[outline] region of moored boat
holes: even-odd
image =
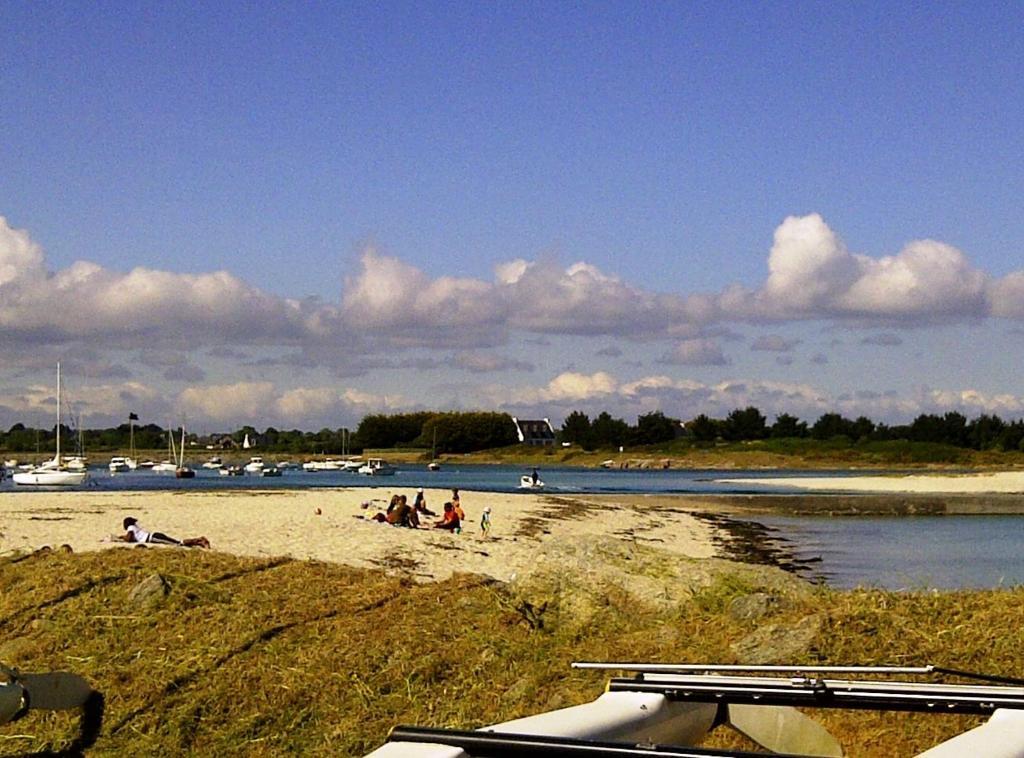
[[[386,476],[393,475],[397,472],[397,468],[380,458],[369,458],[365,464],[361,465],[358,469],[358,473],[371,476]]]
[[[63,462],[61,452],[61,407],[62,401],[60,363],[57,363],[57,396],[56,452],[53,459],[27,471],[20,471],[11,477],[16,485],[30,486],[75,486],[83,484],[89,476],[87,470],[70,470]]]

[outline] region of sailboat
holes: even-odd
[[[168,421],[167,437],[169,458],[162,461],[152,466],[152,471],[159,473],[172,473],[176,472],[177,466],[177,457],[174,451],[173,432]]]
[[[74,486],[83,484],[89,476],[86,470],[69,470],[63,463],[61,453],[61,382],[60,363],[57,363],[57,414],[56,437],[56,453],[54,459],[26,472],[18,472],[12,476],[14,483],[19,485],[38,486]]]
[[[185,456],[186,436],[185,427],[183,422],[182,429],[180,451],[180,456],[177,461],[175,472],[176,478],[194,478],[196,474],[194,470],[186,465],[184,460]]]
[[[436,460],[436,440],[437,434],[435,425],[433,432],[433,439],[431,459],[427,466],[428,471],[439,471],[441,467],[440,463]]]

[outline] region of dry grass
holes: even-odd
[[[425,586],[382,574],[311,562],[251,560],[195,551],[141,549],[77,555],[49,554],[0,564],[0,659],[28,671],[63,669],[85,674],[107,698],[102,732],[89,754],[361,755],[380,743],[395,723],[472,727],[592,699],[603,689],[602,674],[569,671],[571,660],[733,661],[729,646],[753,629],[725,612],[731,598],[750,591],[748,584],[727,577],[672,610],[654,611],[621,591],[612,591],[589,624],[554,626],[491,580],[467,575]],[[1019,643],[1019,615],[1024,589],[985,592],[929,594],[820,591],[779,611],[769,620],[782,624],[812,613],[822,613],[825,622],[805,662],[898,664],[923,661],[1013,675],[1024,671],[1024,651]],[[910,755],[964,727],[966,719],[836,712],[822,718],[853,755]],[[68,714],[36,714],[0,728],[0,755],[62,751],[75,740],[79,720]],[[127,599],[133,587],[156,571],[170,580],[171,594],[149,611],[133,607]]]

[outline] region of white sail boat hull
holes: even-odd
[[[84,471],[74,471],[54,469],[37,469],[29,472],[18,472],[11,477],[14,483],[20,485],[51,486],[74,486],[83,484],[89,475]]]

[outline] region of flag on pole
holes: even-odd
[[[135,413],[134,412],[130,412],[129,416],[129,420],[139,420],[139,416]]]

